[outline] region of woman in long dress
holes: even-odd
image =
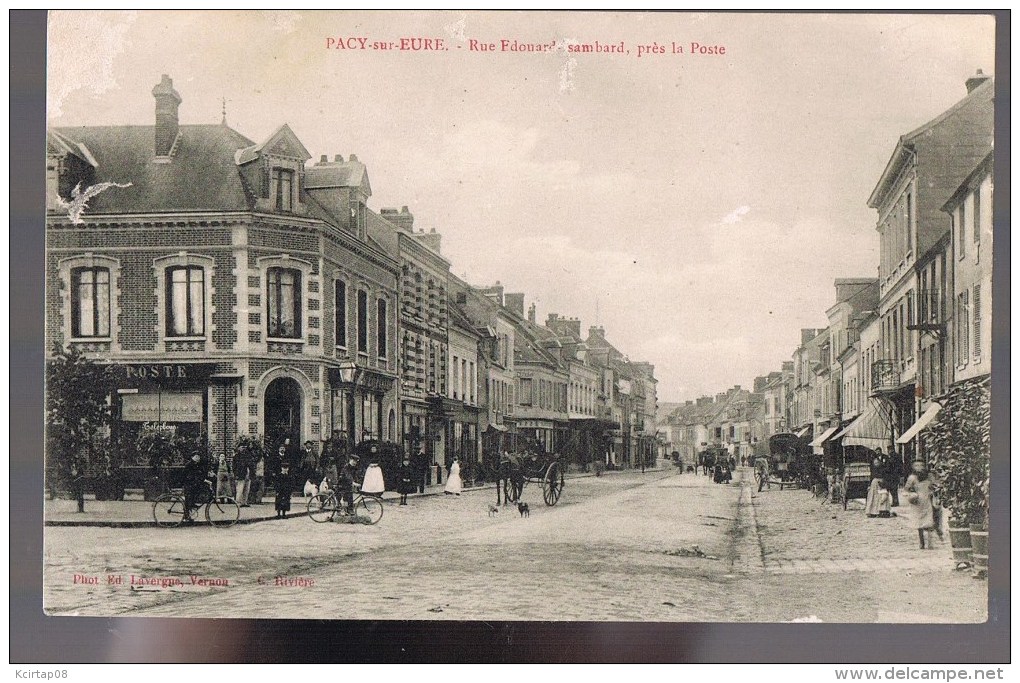
[[[931,532],[935,529],[935,520],[930,478],[922,461],[914,461],[911,474],[908,478],[904,488],[915,516],[915,525],[918,531],[920,549],[925,549],[927,536],[927,548],[932,548]]]
[[[871,466],[871,481],[867,495],[865,511],[868,517],[888,517],[891,511],[890,498],[884,488],[883,480],[884,474],[884,465],[880,449]]]
[[[450,467],[448,478],[444,493],[448,495],[457,495],[459,496],[462,490],[462,481],[460,475],[460,468],[458,459],[455,457]]]

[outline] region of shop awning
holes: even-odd
[[[826,440],[828,440],[839,428],[838,426],[834,426],[829,428],[821,434],[810,443],[810,446],[814,448],[820,448]]]
[[[501,432],[507,432],[509,430],[503,425],[495,423],[490,423],[488,427]]]
[[[805,427],[800,430],[798,430],[795,434],[798,438],[802,438],[811,428],[810,426],[806,427]]]
[[[905,444],[909,442],[934,419],[941,409],[941,405],[937,402],[933,402],[915,423],[896,440],[896,444]]]
[[[842,446],[864,446],[870,448],[888,448],[891,441],[891,426],[885,413],[875,403],[870,403],[858,418],[832,438],[843,438]]]

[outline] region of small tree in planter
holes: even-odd
[[[936,419],[929,427],[925,436],[930,458],[930,468],[937,485],[936,490],[944,506],[948,508],[954,524],[960,526],[987,524],[990,471],[990,401],[989,378],[985,377],[975,381],[962,383],[953,387],[940,401],[942,408]]]

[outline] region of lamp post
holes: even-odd
[[[341,380],[346,387],[349,387],[349,395],[344,402],[343,410],[345,414],[346,428],[346,432],[348,443],[348,451],[350,452],[354,449],[355,417],[354,401],[357,393],[356,390],[357,381],[361,370],[354,361],[349,358],[345,358],[340,364],[338,370]]]

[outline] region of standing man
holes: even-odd
[[[411,466],[413,473],[413,482],[419,493],[425,493],[426,471],[428,467],[424,447],[420,447],[415,455]]]
[[[883,486],[890,494],[892,498],[892,507],[899,507],[898,491],[902,472],[902,467],[899,461],[900,459],[896,454],[894,449],[890,449],[890,453],[881,455],[883,459]],[[881,448],[878,453],[882,453]]]

